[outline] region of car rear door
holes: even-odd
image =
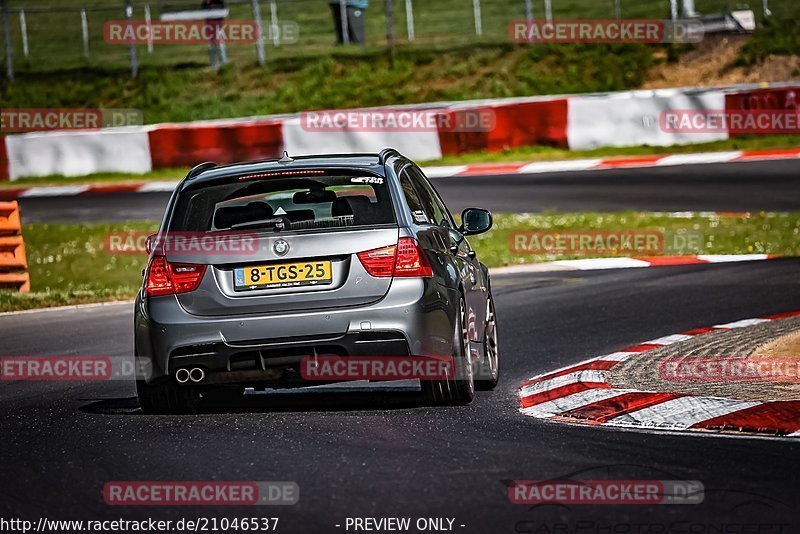
[[[455,265],[460,281],[464,289],[471,338],[477,341],[482,330],[476,326],[484,323],[486,292],[482,290],[483,280],[479,263],[466,238],[457,231],[454,220],[436,191],[421,171],[415,165],[409,165],[405,170],[418,196],[425,214],[431,225],[429,233],[432,238],[432,246],[437,253],[448,257],[446,263]]]

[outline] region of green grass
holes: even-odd
[[[785,256],[800,256],[800,213],[756,214],[750,217],[710,217],[674,218],[647,213],[627,212],[626,213],[524,214],[514,215],[504,214],[496,215],[494,227],[489,233],[468,238],[483,262],[491,267],[565,259],[589,258],[593,255],[573,254],[563,256],[520,254],[512,252],[509,241],[512,232],[529,231],[542,231],[549,232],[563,230],[600,231],[645,230],[662,232],[665,236],[687,234],[702,234],[704,244],[700,249],[677,251],[681,254],[773,254]],[[628,251],[620,256],[632,256]]]
[[[135,292],[127,288],[113,288],[111,289],[83,290],[71,290],[67,291],[57,290],[42,291],[23,294],[0,290],[0,313],[61,306],[67,306],[132,299]]]
[[[516,231],[601,230],[644,230],[659,231],[669,235],[703,234],[703,249],[687,251],[683,253],[732,254],[765,253],[789,256],[800,256],[800,213],[756,214],[751,217],[713,218],[698,217],[679,219],[644,213],[628,212],[611,214],[595,213],[561,214],[554,213],[519,215],[495,214],[495,227],[488,233],[470,238],[470,242],[483,262],[492,267],[563,259],[593,257],[589,255],[550,256],[514,254],[509,247],[509,236]],[[0,312],[33,308],[123,299],[133,297],[141,285],[141,272],[147,262],[143,255],[111,255],[104,250],[104,238],[110,232],[154,232],[157,226],[154,222],[81,225],[45,224],[24,225],[24,232],[33,290],[29,295],[0,290]]]
[[[762,150],[800,147],[800,135],[776,135],[772,136],[751,136],[716,142],[668,147],[652,147],[648,146],[619,148],[609,147],[583,151],[570,151],[565,149],[543,146],[524,147],[496,152],[478,152],[454,156],[448,156],[443,159],[419,163],[427,165],[444,165],[488,162],[528,162],[583,158],[597,158],[615,156],[627,156],[694,153],[733,150]],[[34,185],[56,185],[153,180],[178,180],[185,176],[189,169],[159,169],[143,175],[118,173],[101,173],[80,177],[51,176],[35,178],[23,178],[10,182],[0,182],[0,189]]]
[[[16,188],[22,186],[61,185],[75,185],[114,182],[112,183],[139,182],[145,180],[157,181],[162,180],[179,180],[186,176],[190,168],[169,168],[154,170],[145,174],[121,173],[106,172],[76,177],[69,177],[61,175],[54,175],[39,177],[20,178],[13,181],[0,181],[0,191],[4,188]]]
[[[772,19],[765,25],[764,29],[756,33],[740,52],[737,64],[747,66],[754,65],[762,61],[771,55],[783,56],[800,55],[800,19],[795,17],[784,19]]]
[[[106,21],[123,19],[123,0],[65,0],[53,1],[9,0],[12,49],[15,67],[21,72],[85,68],[115,69],[127,67],[128,46],[110,45],[103,40],[103,26]],[[524,17],[523,0],[481,0],[483,36],[476,36],[472,2],[468,0],[446,0],[413,2],[415,19],[416,47],[476,43],[508,43],[508,23]],[[328,53],[335,41],[331,14],[325,0],[277,0],[278,20],[296,23],[299,30],[297,42],[275,46],[270,38],[265,40],[268,61],[291,57],[306,57]],[[156,45],[151,55],[143,45],[137,47],[138,58],[144,66],[182,65],[205,66],[208,61],[206,47],[202,45]],[[562,0],[552,2],[554,19],[608,19],[614,16],[614,0]],[[384,0],[374,0],[365,16],[369,46],[366,51],[377,51],[386,44],[385,5]],[[668,18],[669,12],[667,0],[623,0],[621,4],[623,18]],[[697,0],[697,9],[703,13],[730,11],[742,7],[744,3],[737,0]],[[396,39],[399,44],[407,43],[405,0],[393,0]],[[798,14],[797,0],[769,0],[776,19],[790,19]],[[233,61],[243,63],[255,62],[255,45],[231,45],[228,50]],[[149,2],[154,20],[158,20],[163,6],[197,9],[199,2],[192,0],[172,0],[168,2]],[[26,60],[22,53],[17,8],[26,8],[30,55]],[[229,1],[230,20],[253,20],[249,1]],[[89,57],[84,59],[81,37],[81,23],[77,8],[88,7]],[[261,9],[266,31],[270,23],[269,3],[261,1]],[[749,2],[759,21],[763,20],[760,0]],[[543,1],[534,0],[534,16],[543,16]],[[145,11],[135,2],[134,19],[143,20]],[[346,54],[360,55],[362,49],[354,46],[344,50]],[[60,11],[45,12],[35,7],[54,6]]]
[[[105,236],[110,232],[153,232],[158,228],[156,223],[126,223],[118,224],[67,225],[63,224],[38,224],[24,225],[23,230],[31,280],[31,292],[25,295],[0,290],[0,311],[5,311],[121,299],[133,296],[141,285],[141,270],[145,267],[146,257],[139,255],[108,254],[104,247]]]
[[[390,65],[383,44],[383,2],[373,2],[368,18],[372,45],[364,47],[332,47],[332,24],[324,0],[280,2],[280,18],[297,22],[306,30],[299,44],[269,49],[267,66],[257,66],[252,46],[231,46],[232,64],[216,73],[207,67],[206,47],[160,45],[151,57],[140,47],[141,68],[138,79],[130,80],[126,48],[104,44],[101,34],[104,20],[119,17],[119,0],[99,0],[88,5],[115,7],[89,20],[92,39],[90,60],[81,59],[80,19],[75,13],[42,14],[19,0],[10,7],[29,7],[28,21],[31,56],[27,62],[20,57],[20,38],[16,12],[12,12],[12,50],[16,58],[17,80],[12,84],[0,78],[0,99],[6,108],[133,108],[141,111],[146,123],[228,118],[329,108],[341,108],[534,95],[615,91],[641,87],[651,67],[666,59],[673,60],[693,47],[660,45],[521,45],[508,42],[508,21],[522,17],[522,1],[517,6],[505,0],[482,0],[484,15],[484,38],[475,38],[469,0],[441,0],[416,4],[417,40],[411,45],[400,38],[395,61]],[[769,54],[798,54],[800,3],[793,0],[771,0],[770,5],[775,14],[765,29],[756,33],[742,53],[741,63],[758,62]],[[612,0],[575,0],[554,3],[555,18],[608,18],[613,12]],[[643,0],[623,1],[624,18],[666,17],[666,2]],[[734,8],[738,3],[727,0],[698,1],[698,9],[706,13]],[[399,37],[405,26],[403,1],[395,0]],[[234,5],[232,18],[248,19],[249,6]],[[62,0],[59,7],[74,8],[85,3],[77,0]],[[760,5],[752,7],[760,18]],[[541,15],[541,2],[534,2]]]
[[[185,46],[159,45],[151,56],[139,46],[140,72],[138,80],[130,80],[127,47],[107,45],[101,36],[104,21],[121,17],[121,0],[60,0],[58,8],[113,7],[111,11],[89,12],[90,58],[83,59],[78,12],[40,13],[24,0],[11,1],[12,50],[17,72],[16,83],[0,79],[0,99],[7,108],[134,108],[142,111],[146,123],[238,117],[326,108],[342,108],[437,101],[622,90],[640,87],[659,56],[674,59],[692,47],[657,45],[519,45],[508,42],[508,23],[523,16],[523,4],[502,0],[482,0],[484,36],[476,38],[469,0],[441,0],[415,3],[417,41],[404,42],[405,17],[403,0],[394,0],[398,39],[397,57],[391,66],[384,48],[383,1],[373,2],[367,17],[371,45],[364,47],[333,47],[332,21],[325,0],[279,1],[279,18],[299,23],[302,35],[298,44],[267,48],[267,66],[257,66],[253,45],[230,46],[232,64],[218,73],[208,68],[206,47],[202,45]],[[775,14],[764,30],[757,32],[739,60],[750,65],[771,54],[798,54],[800,3],[795,0],[771,0],[770,6]],[[554,18],[610,18],[613,14],[612,0],[572,0],[554,3]],[[666,0],[624,0],[622,4],[625,18],[663,18],[668,15]],[[30,59],[22,59],[17,8],[28,8]],[[706,14],[741,7],[734,0],[698,0],[697,8]],[[250,19],[249,5],[231,4],[231,19]],[[751,6],[761,20],[760,1]],[[269,7],[263,2],[263,18],[269,19]],[[535,12],[541,17],[541,2],[535,1]],[[160,4],[152,3],[156,19]]]
[[[196,68],[143,68],[137,80],[131,80],[126,71],[85,69],[39,73],[22,73],[14,83],[0,81],[0,99],[7,108],[133,108],[142,111],[144,123],[151,123],[251,116],[312,110],[533,95],[611,91],[635,88],[641,85],[649,67],[654,64],[653,49],[644,45],[524,46],[507,43],[494,45],[468,45],[443,49],[425,48],[401,48],[392,67],[382,52],[364,52],[357,56],[330,53],[312,58],[295,57],[275,60],[264,69],[253,64],[234,64],[218,73]]]

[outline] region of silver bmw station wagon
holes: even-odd
[[[196,411],[206,399],[239,397],[246,388],[291,388],[357,379],[382,380],[393,378],[376,373],[308,375],[325,362],[400,362],[418,360],[446,362],[445,371],[417,377],[425,399],[432,404],[469,404],[476,389],[494,389],[499,377],[497,324],[488,271],[468,243],[467,236],[489,231],[493,218],[488,211],[476,208],[464,209],[459,226],[420,167],[391,148],[378,154],[332,155],[280,159],[220,166],[208,162],[195,167],[172,193],[158,234],[148,239],[149,261],[135,305],[135,356],[147,371],[136,380],[141,409],[148,413],[182,413]],[[443,369],[439,366],[409,366],[413,369]],[[364,366],[343,366],[347,369],[365,370]]]

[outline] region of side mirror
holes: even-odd
[[[493,219],[490,212],[486,210],[478,208],[467,208],[462,213],[462,225],[459,231],[464,235],[474,235],[483,233],[487,231],[492,227]]]

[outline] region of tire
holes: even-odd
[[[196,412],[201,399],[200,389],[192,386],[179,386],[168,380],[153,384],[148,384],[142,380],[137,380],[136,385],[140,406],[144,414],[187,414]]]
[[[484,331],[484,357],[481,363],[478,376],[482,378],[475,381],[475,385],[476,389],[486,391],[495,389],[498,383],[500,375],[496,316],[493,298],[490,292],[489,296],[487,322]]]
[[[430,404],[439,405],[468,405],[474,398],[475,387],[472,364],[470,358],[470,347],[466,317],[466,307],[462,297],[459,302],[459,311],[456,318],[453,336],[453,358],[455,366],[455,376],[452,380],[432,381],[423,381],[423,389],[427,400]]]

